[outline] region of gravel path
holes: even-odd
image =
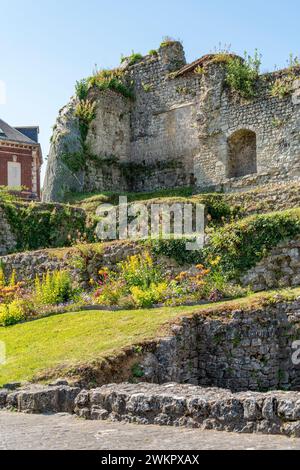
[[[147,450],[179,450],[240,449],[300,449],[300,439],[290,439],[283,436],[240,434],[179,428],[151,426],[145,426],[94,421],[85,421],[70,415],[62,414],[46,416],[42,415],[30,415],[4,412],[0,412],[0,450],[44,449],[109,450],[136,450],[140,449]]]

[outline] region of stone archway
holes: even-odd
[[[229,137],[227,142],[228,148],[228,157],[227,176],[228,178],[241,177],[250,174],[257,173],[257,161],[256,138],[256,133],[250,130],[242,129],[235,132]]]

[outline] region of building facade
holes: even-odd
[[[25,192],[29,193],[32,198],[40,198],[40,171],[42,163],[42,151],[38,139],[39,127],[23,127],[13,128],[5,122],[0,119],[0,186],[6,186],[10,188],[22,188]]]

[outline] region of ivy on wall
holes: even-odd
[[[70,246],[73,240],[78,237],[78,233],[82,234],[86,234],[87,239],[92,241],[93,237],[93,224],[87,220],[85,212],[68,206],[48,204],[32,203],[28,204],[26,203],[2,202],[1,206],[4,210],[10,227],[16,238],[17,242],[16,251],[20,251],[33,250],[42,248]]]

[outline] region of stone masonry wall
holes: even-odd
[[[172,336],[162,339],[153,353],[149,353],[145,358],[142,366],[145,373],[145,380],[160,383],[175,382],[225,388],[235,391],[251,390],[256,391],[283,389],[300,390],[300,365],[294,365],[292,361],[292,355],[295,351],[292,347],[294,341],[300,340],[300,298],[291,303],[283,302],[257,309],[247,311],[241,310],[230,312],[223,311],[217,313],[212,310],[211,314],[199,314],[183,318],[180,324],[173,326],[173,332]]]
[[[183,426],[191,428],[222,430],[232,432],[275,434],[280,434],[292,437],[300,437],[300,410],[299,405],[300,393],[279,391],[264,393],[250,392],[232,393],[227,390],[169,383],[164,385],[148,384],[132,384],[126,383],[105,385],[100,388],[89,390],[81,390],[77,387],[70,387],[66,381],[60,380],[48,386],[32,385],[14,390],[8,389],[0,389],[0,409],[28,413],[75,413],[81,418],[95,420],[106,420],[147,425],[151,424],[167,426]]]
[[[256,393],[246,392],[233,394],[226,390],[214,388],[205,388],[188,385],[180,385],[172,383],[161,386],[150,384],[111,384],[90,391],[84,390],[79,393],[75,400],[75,411],[78,417],[95,420],[108,420],[147,425],[151,424],[167,426],[185,426],[190,428],[213,429],[221,431],[250,433],[257,432],[268,434],[281,434],[293,437],[300,437],[300,415],[299,402],[300,394],[296,392],[284,392]]]
[[[129,135],[131,144],[127,146],[127,160],[133,164],[134,178],[129,189],[136,191],[150,190],[187,185],[195,185],[200,188],[221,188],[228,190],[261,184],[271,180],[278,181],[300,177],[300,143],[299,138],[300,106],[292,94],[282,99],[272,97],[270,93],[271,86],[277,78],[285,75],[286,71],[262,76],[259,82],[256,99],[246,100],[233,92],[225,85],[226,69],[221,63],[207,63],[203,74],[197,74],[193,71],[173,78],[170,74],[173,70],[165,56],[167,50],[171,53],[174,46],[173,57],[177,59],[177,66],[185,63],[183,49],[176,44],[159,50],[158,56],[152,57],[147,56],[142,62],[130,67],[127,72],[134,83],[135,99],[131,106]],[[253,150],[256,161],[251,164],[244,162],[245,176],[230,178],[230,166],[236,163],[230,161],[230,139],[244,130],[251,132],[255,137],[256,146]],[[99,104],[98,115],[106,113],[104,105]],[[102,145],[106,146],[106,137],[99,142],[98,152]],[[111,105],[115,108],[115,99]]]
[[[129,72],[134,82],[134,90],[136,98],[132,109],[131,120],[131,150],[130,157],[131,161],[145,166],[144,176],[141,168],[132,188],[137,191],[194,184],[193,163],[199,145],[196,126],[196,98],[199,93],[200,79],[195,75],[191,78],[170,79],[170,73],[177,67],[185,64],[184,50],[177,42],[173,47],[160,48],[158,56],[149,58],[131,68]]]
[[[13,254],[4,256],[0,256],[0,262],[3,266],[5,274],[8,279],[15,269],[17,280],[21,281],[34,280],[36,275],[41,276],[48,271],[61,270],[68,270],[73,280],[78,283],[88,283],[91,276],[95,276],[101,266],[115,267],[117,263],[129,256],[138,252],[142,249],[141,245],[130,242],[126,243],[108,243],[100,250],[91,246],[90,252],[86,261],[87,266],[83,270],[77,267],[76,261],[81,253],[74,248],[41,250]]]
[[[89,191],[100,190],[110,190],[114,189],[121,191],[127,189],[127,183],[120,168],[119,163],[128,161],[130,153],[130,116],[131,102],[121,95],[109,90],[101,93],[91,90],[89,98],[95,100],[97,104],[96,110],[96,117],[91,125],[87,139],[87,144],[94,159],[88,165],[85,183],[85,190]]]
[[[129,84],[134,86],[134,101],[113,91],[90,90],[90,95],[97,103],[97,115],[90,129],[88,140],[96,159],[89,162],[86,174],[70,175],[62,164],[61,157],[67,145],[69,151],[76,151],[78,146],[78,124],[70,113],[74,106],[74,98],[60,113],[54,134],[45,182],[44,200],[61,198],[60,193],[69,187],[74,190],[120,190],[143,191],[182,186],[195,186],[200,189],[222,189],[226,191],[237,190],[273,181],[300,179],[300,139],[299,135],[300,115],[300,67],[295,67],[293,89],[284,99],[271,96],[271,88],[275,81],[291,73],[288,69],[260,76],[257,85],[257,96],[247,100],[231,90],[226,83],[226,65],[209,56],[204,60],[201,73],[195,73],[194,67],[182,68],[186,64],[184,52],[180,43],[174,42],[164,47],[160,47],[156,55],[145,56],[141,61],[131,66],[126,62],[122,65]],[[119,163],[131,165],[124,174]],[[103,161],[103,157],[112,156],[113,160]],[[242,158],[237,163],[231,158]],[[238,172],[229,170],[238,166]],[[248,163],[249,155],[253,161]],[[236,150],[231,144],[236,143]]]
[[[300,285],[300,238],[283,242],[271,251],[270,255],[263,259],[242,278],[242,285],[249,286],[255,291],[262,291],[268,289],[275,288],[292,287]]]
[[[257,98],[246,101],[228,90],[221,89],[218,99],[214,100],[211,105],[202,100],[201,106],[215,107],[214,112],[210,114],[203,111],[203,140],[201,140],[201,151],[195,164],[199,166],[199,170],[194,173],[198,179],[198,184],[202,182],[206,185],[210,180],[213,185],[218,182],[230,185],[230,179],[226,178],[228,167],[228,139],[237,131],[245,129],[256,133],[257,169],[257,175],[269,175],[270,179],[299,176],[299,134],[297,130],[299,128],[300,110],[299,104],[293,104],[293,96],[289,95],[283,99],[270,97],[270,88],[275,79],[285,74],[281,72],[262,77],[260,84]],[[247,179],[241,179],[247,185]],[[212,65],[213,70],[218,66]],[[220,78],[216,82],[220,84]]]

